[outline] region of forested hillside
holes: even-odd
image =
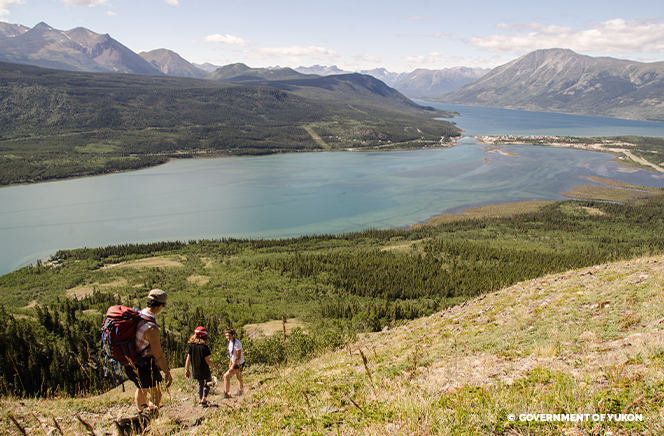
[[[660,193],[629,205],[586,201],[553,203],[536,212],[512,216],[456,221],[433,227],[426,226],[411,230],[369,230],[353,234],[311,236],[281,240],[208,240],[59,251],[51,260],[0,277],[0,353],[8,357],[0,367],[0,389],[4,394],[25,395],[77,394],[108,389],[108,382],[102,379],[97,347],[102,316],[108,306],[120,302],[134,307],[143,306],[148,290],[159,287],[169,292],[169,306],[159,318],[164,336],[163,345],[168,359],[175,368],[184,363],[186,341],[196,325],[205,325],[213,337],[222,338],[222,329],[230,324],[239,330],[246,324],[296,317],[307,324],[308,333],[286,343],[278,337],[263,339],[243,337],[248,361],[255,365],[273,365],[299,361],[343,345],[358,332],[376,331],[433,313],[475,297],[531,278],[610,261],[664,252],[664,196]]]
[[[397,147],[402,148],[440,145],[441,141],[459,135],[459,130],[450,123],[434,119],[448,114],[405,103],[403,95],[382,97],[363,106],[352,87],[317,93],[315,87],[307,86],[309,94],[305,97],[267,86],[235,85],[219,81],[158,76],[74,72],[44,69],[32,66],[0,63],[0,185],[106,173],[156,165],[169,159],[198,156],[257,155],[271,153],[343,149],[348,148]],[[366,88],[361,91],[363,99],[374,91]]]

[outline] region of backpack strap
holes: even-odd
[[[235,341],[238,339],[234,338],[233,337],[232,348],[230,354],[227,350],[227,354],[229,359],[234,360],[233,358],[235,350]]]
[[[124,381],[124,377],[121,364],[113,359],[111,359],[109,364],[109,357],[104,355],[104,377],[110,379],[113,387],[116,387],[121,384],[122,386],[122,391],[125,392]]]
[[[151,323],[158,327],[156,317],[150,314],[147,314],[140,310],[139,315],[137,320],[137,324],[136,328],[137,332],[140,326],[141,327],[143,323]],[[137,366],[143,366],[152,359],[145,359],[144,354],[150,346],[149,342],[141,349],[136,348],[136,351],[138,358]]]

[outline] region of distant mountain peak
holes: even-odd
[[[200,69],[209,73],[219,68],[219,66],[212,64],[208,62],[206,62],[202,64],[193,63],[193,65]]]
[[[17,24],[12,24],[4,22],[0,22],[0,37],[6,37],[13,38],[26,32],[30,29],[25,26]]]
[[[489,69],[461,67],[454,67],[436,70],[432,70],[420,68],[408,74],[403,75],[394,87],[405,95],[412,98],[417,98],[425,100],[438,97],[475,81],[489,72]]]
[[[29,30],[27,33],[37,34],[50,33],[61,33],[61,31],[57,29],[56,29],[44,22],[40,22]]]
[[[488,74],[475,82],[441,97],[438,101],[448,103],[579,114],[610,116],[624,118],[664,121],[664,63],[643,63],[606,57],[593,57],[580,54],[568,49],[543,49],[529,53],[515,60],[495,68]]]
[[[314,74],[322,76],[334,75],[343,74],[348,74],[352,72],[342,70],[335,65],[329,66],[325,66],[316,64],[310,67],[306,67],[302,66],[295,68],[293,70],[303,74]]]
[[[161,74],[161,72],[132,51],[106,34],[98,34],[82,27],[78,27],[68,31],[61,31],[54,28],[44,22],[40,22],[32,28],[11,38],[0,38],[0,61],[28,64],[43,67],[77,71],[133,73],[140,74]]]
[[[36,25],[27,31],[26,33],[33,34],[42,34],[54,32],[60,33],[61,32],[56,29],[55,29],[46,23],[45,22],[41,22]]]
[[[103,36],[106,37],[110,38],[110,37],[107,33],[105,34],[100,34],[83,27],[77,27],[75,28],[65,32],[63,32],[70,35],[72,34],[76,34],[85,35],[91,37]]]
[[[173,51],[168,49],[161,48],[152,51],[139,53],[140,56],[162,72],[163,74],[184,77],[204,77],[207,73],[207,71],[203,70],[183,59],[180,55]]]

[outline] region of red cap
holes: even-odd
[[[195,336],[199,337],[204,339],[207,338],[207,332],[205,328],[201,326],[200,326],[195,329]]]

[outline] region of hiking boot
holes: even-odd
[[[225,399],[230,399],[232,398],[230,394],[226,392],[224,392],[222,398]]]
[[[233,396],[236,397],[242,396],[243,392],[242,390],[238,390],[236,391],[235,391]]]
[[[156,419],[159,415],[159,409],[156,407],[146,407],[140,412],[139,412],[138,416],[143,419],[148,420]]]

